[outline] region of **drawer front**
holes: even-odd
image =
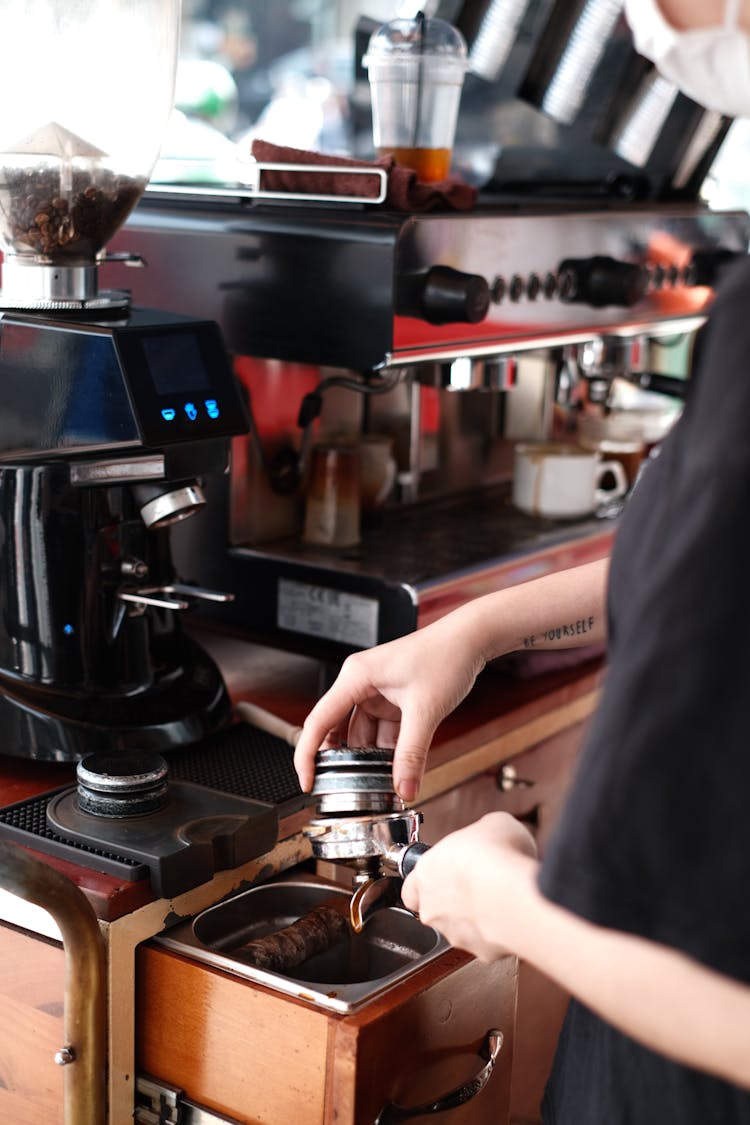
[[[502,1045],[487,1085],[462,1106],[433,1114],[428,1119],[436,1125],[505,1125],[509,1121],[510,1089],[513,1056],[517,977],[517,960],[509,957],[487,966],[462,953],[454,951],[445,956],[454,960],[454,970],[357,1029],[342,1026],[336,1041],[336,1062],[347,1059],[345,1045],[356,1031],[357,1082],[354,1092],[354,1111],[342,1119],[349,1125],[374,1122],[386,1105],[408,1109],[445,1100],[444,1095],[467,1084],[486,1065],[479,1055],[490,1029],[501,1031]],[[335,1109],[347,1104],[341,1097]],[[326,1119],[339,1124],[338,1115]]]
[[[460,1120],[463,1125],[506,1125],[508,1114],[518,963],[511,957],[488,967],[453,949],[360,1011],[344,1016],[321,1010],[167,951],[146,946],[138,950],[137,1069],[183,1090],[189,1100],[246,1125],[288,1125],[297,1121],[312,1125],[370,1125],[388,1104],[413,1108],[463,1085],[486,1066],[479,1053],[491,1028],[502,1032],[502,1046],[486,1086],[467,1105],[431,1116],[436,1125]]]
[[[63,1098],[64,1068],[55,1064],[54,1055],[64,1044],[63,1008],[65,987],[65,957],[61,945],[0,924],[0,1121],[23,1125],[63,1125]]]
[[[179,956],[143,946],[137,953],[136,1068],[183,1090],[188,1099],[244,1123],[264,1122],[268,1125],[290,1125],[295,1122],[323,1122],[327,1034],[325,1014]]]
[[[424,814],[424,825],[420,836],[431,844],[449,833],[474,822],[485,814],[496,811],[505,811],[522,820],[535,834],[539,845],[542,849],[567,794],[585,734],[586,723],[577,723],[490,770],[472,778],[420,806]]]

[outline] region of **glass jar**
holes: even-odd
[[[173,101],[179,34],[180,0],[6,0],[0,7],[0,41],[4,45],[0,80],[0,245],[7,256],[49,265],[90,265],[139,200],[157,159]]]

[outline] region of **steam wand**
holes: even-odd
[[[299,453],[290,446],[282,447],[269,462],[264,450],[253,411],[249,389],[242,387],[249,421],[249,438],[257,464],[267,477],[272,491],[279,495],[290,495],[295,492],[301,483],[312,437],[312,426],[320,415],[323,405],[323,392],[333,387],[341,387],[366,396],[385,394],[394,389],[402,378],[399,372],[393,378],[372,381],[367,375],[362,382],[346,376],[331,376],[320,381],[313,390],[304,395],[298,412],[297,425],[302,432]]]

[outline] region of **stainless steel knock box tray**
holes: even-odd
[[[306,912],[338,895],[345,899],[351,895],[345,889],[316,881],[282,881],[258,886],[207,909],[195,917],[152,939],[153,943],[223,971],[338,1013],[351,1013],[400,982],[445,952],[450,946],[436,930],[425,925],[402,907],[386,907],[374,914],[361,933],[300,965],[287,976],[258,968],[242,958],[243,944],[289,925]]]

